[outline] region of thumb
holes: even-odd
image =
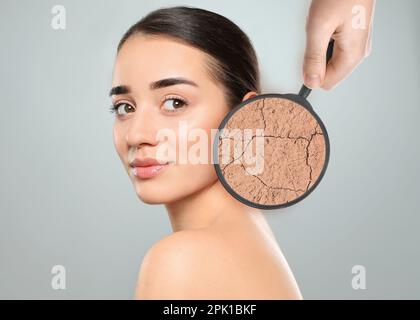
[[[303,66],[303,73],[304,83],[306,86],[311,88],[320,87],[323,82],[325,77],[326,65],[326,54],[328,46],[332,33],[332,31],[321,28],[314,26],[309,25],[307,29],[306,47],[305,50]]]

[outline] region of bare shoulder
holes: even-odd
[[[288,281],[288,279],[279,277],[275,264],[259,263],[255,261],[256,256],[244,254],[246,251],[230,245],[220,234],[199,230],[187,230],[174,233],[162,239],[150,248],[144,257],[140,270],[135,295],[135,299],[283,299],[291,299],[300,298],[299,292],[289,286],[274,286],[272,281]],[[278,278],[272,278],[273,274]]]
[[[135,298],[142,299],[192,299],[206,289],[210,277],[215,277],[214,271],[211,270],[211,265],[217,266],[217,253],[220,249],[220,244],[216,238],[205,232],[184,230],[177,232],[165,237],[152,246],[145,255],[140,269],[136,291]]]

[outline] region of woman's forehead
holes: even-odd
[[[170,38],[162,36],[157,36],[151,37],[138,34],[130,37],[121,48],[117,56],[114,69],[114,78],[125,78],[127,81],[141,77],[146,78],[151,81],[166,78],[169,76],[180,76],[193,79],[197,82],[205,82],[208,78],[206,64],[208,57],[204,52],[192,46]]]

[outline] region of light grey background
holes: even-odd
[[[304,47],[304,25],[309,1],[98,1],[32,1],[0,0],[0,90],[1,96],[0,137],[0,298],[68,298],[131,299],[140,263],[147,249],[172,230],[164,207],[147,205],[139,201],[113,146],[112,135],[113,116],[108,111],[112,67],[117,42],[128,27],[150,11],[163,6],[190,5],[218,12],[237,23],[251,37],[260,61],[264,92],[297,92],[301,83],[301,64]],[[294,273],[304,297],[308,299],[325,299],[420,298],[420,209],[420,145],[418,136],[420,73],[419,51],[420,1],[379,0],[377,4],[374,22],[372,53],[347,80],[331,92],[314,91],[309,99],[327,127],[331,142],[331,156],[327,172],[318,188],[305,200],[289,208],[267,212],[267,218]],[[67,290],[51,289],[51,267],[56,264],[65,265],[67,273]],[[67,9],[67,30],[51,29],[51,8],[58,3]],[[367,272],[367,290],[354,290],[351,285],[352,265],[364,265]]]

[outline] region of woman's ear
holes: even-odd
[[[248,99],[258,95],[256,92],[252,91],[249,92],[244,96],[242,101],[244,101]]]

